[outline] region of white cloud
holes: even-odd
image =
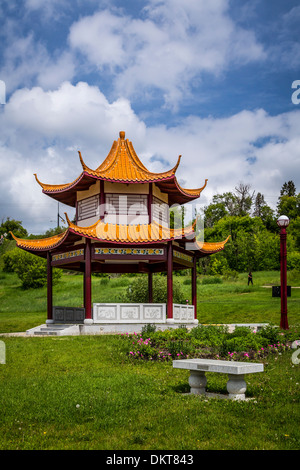
[[[150,0],[144,11],[144,18],[136,19],[127,15],[121,15],[104,10],[83,18],[72,25],[70,29],[69,41],[72,48],[79,51],[101,72],[111,73],[116,92],[132,98],[144,93],[149,89],[159,89],[164,94],[165,102],[171,106],[176,106],[188,91],[191,79],[201,80],[202,73],[207,72],[217,75],[235,63],[243,64],[247,62],[264,58],[263,48],[257,41],[253,32],[242,29],[234,24],[227,12],[228,0],[218,0],[211,2],[200,0],[195,1],[169,0],[162,2],[155,0]]]
[[[54,52],[51,56],[44,44],[36,40],[33,33],[31,32],[23,36],[19,36],[16,30],[16,26],[12,25],[8,30],[7,35],[7,45],[4,51],[4,62],[0,70],[0,76],[5,82],[9,93],[20,87],[26,86],[30,87],[34,84],[39,85],[46,89],[55,88],[61,83],[66,80],[70,80],[74,75],[75,71],[75,60],[72,54],[66,50]]]
[[[300,174],[294,171],[300,167],[300,159],[299,140],[297,128],[300,124],[300,111],[271,116],[263,110],[243,111],[230,117],[221,119],[190,117],[183,121],[181,125],[168,129],[163,126],[152,127],[147,130],[147,151],[151,154],[157,153],[174,161],[176,155],[182,154],[181,164],[176,174],[182,181],[183,186],[192,188],[203,186],[205,178],[208,178],[208,184],[200,199],[201,203],[206,204],[214,194],[232,190],[241,181],[251,184],[253,189],[266,195],[266,202],[275,207],[282,183],[291,179],[300,191]]]
[[[57,184],[71,182],[82,172],[76,150],[81,150],[86,164],[95,169],[105,158],[120,130],[125,130],[127,138],[132,141],[137,153],[145,165],[152,171],[162,171],[170,168],[176,163],[179,153],[183,156],[176,176],[184,187],[193,188],[202,186],[208,177],[208,184],[200,199],[201,204],[208,204],[213,194],[231,191],[241,181],[252,184],[252,188],[266,195],[266,201],[270,204],[276,204],[281,186],[285,181],[293,180],[299,192],[300,176],[295,170],[300,166],[300,143],[299,138],[300,114],[298,110],[272,117],[263,110],[241,112],[228,118],[217,119],[192,116],[182,120],[178,125],[168,128],[162,125],[147,127],[134,112],[128,100],[120,99],[110,103],[100,90],[83,82],[73,85],[66,82],[54,91],[45,91],[39,87],[18,90],[11,97],[0,116],[0,124],[2,131],[0,138],[1,186],[0,190],[1,216],[9,216],[21,219],[29,231],[38,233],[56,224],[57,203],[44,195],[32,175],[36,172],[42,182]]]
[[[1,135],[0,140],[1,179],[0,188],[0,200],[4,201],[0,209],[4,217],[14,213],[16,217],[25,221],[30,231],[39,232],[49,227],[55,213],[58,204],[43,194],[40,187],[36,182],[32,174],[37,173],[41,182],[57,184],[72,182],[82,170],[76,150],[81,150],[87,165],[95,169],[107,155],[113,141],[118,138],[119,130],[126,130],[128,136],[135,135],[137,142],[141,142],[145,131],[145,126],[134,113],[127,99],[120,99],[110,103],[98,89],[82,82],[74,86],[65,81],[57,90],[45,91],[39,87],[18,90],[11,97],[0,116]],[[50,208],[49,217],[44,207]]]

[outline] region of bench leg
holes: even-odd
[[[205,394],[207,379],[205,375],[205,372],[201,371],[190,370],[189,384],[190,386],[190,393],[195,394]]]
[[[234,400],[245,400],[246,384],[245,380],[244,379],[244,375],[238,375],[228,374],[227,390],[229,393],[229,398],[233,399]]]

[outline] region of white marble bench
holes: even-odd
[[[190,370],[190,375],[189,379],[190,391],[193,394],[206,394],[206,389],[207,379],[204,372],[228,373],[227,391],[229,392],[228,398],[236,400],[245,400],[246,384],[243,375],[252,373],[263,372],[264,368],[263,363],[258,363],[238,362],[222,360],[200,359],[186,359],[184,360],[173,360],[173,368],[186,369]]]

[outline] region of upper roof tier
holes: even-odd
[[[99,180],[122,183],[156,183],[162,192],[168,193],[169,197],[169,205],[176,203],[182,204],[198,198],[201,192],[205,187],[207,183],[207,179],[202,187],[197,189],[186,189],[181,187],[178,182],[175,174],[180,162],[181,156],[179,156],[176,164],[172,169],[165,172],[158,173],[154,173],[148,170],[142,163],[137,155],[131,142],[125,138],[125,132],[121,131],[118,140],[114,142],[109,153],[101,165],[95,170],[90,169],[84,162],[80,152],[78,152],[83,171],[73,182],[60,185],[51,185],[40,182],[36,174],[35,175],[37,181],[43,189],[44,193],[63,203],[74,207],[76,204],[76,192],[88,189],[97,180]]]

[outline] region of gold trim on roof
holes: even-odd
[[[36,172],[34,175],[36,180],[41,187],[42,187],[43,191],[48,192],[54,192],[63,191],[68,189],[74,186],[78,182],[79,182],[82,177],[84,174],[85,173],[81,173],[78,178],[77,178],[71,183],[64,184],[58,185],[54,185],[42,183],[38,178]]]
[[[68,228],[67,230],[57,235],[51,237],[39,239],[22,239],[18,238],[11,232],[12,237],[17,241],[17,247],[22,248],[26,250],[35,250],[46,251],[54,248],[62,243],[66,237],[68,233]]]
[[[188,237],[192,242],[190,235],[195,234],[193,226],[182,229],[171,229],[162,226],[155,222],[148,224],[124,225],[110,224],[100,221],[88,227],[81,227],[71,222],[65,213],[69,228],[60,234],[51,237],[40,239],[22,239],[15,237],[11,231],[10,233],[16,241],[18,247],[30,251],[48,251],[57,247],[67,239],[70,232],[85,238],[90,238],[101,241],[120,243],[153,243],[161,241],[179,240]],[[196,242],[197,247],[200,252],[204,254],[213,254],[223,250],[225,245],[231,236],[228,236],[227,239],[221,242]]]
[[[154,173],[148,170],[143,164],[137,155],[131,142],[127,138],[125,141],[125,133],[120,132],[120,138],[114,142],[109,153],[105,159],[96,170],[90,170],[84,162],[80,153],[80,158],[83,169],[90,175],[102,179],[119,182],[154,182],[174,176],[180,162],[181,156],[179,156],[176,165],[169,171],[158,173]]]
[[[184,238],[184,237],[195,233],[192,226],[182,229],[170,229],[159,224],[154,221],[149,224],[131,224],[127,225],[123,224],[116,224],[106,223],[101,220],[90,226],[86,227],[79,226],[71,222],[66,213],[65,214],[69,228],[72,232],[84,237],[105,241],[128,243],[147,243],[161,241],[166,241]]]
[[[229,235],[224,241],[220,242],[201,242],[197,241],[196,243],[198,247],[201,252],[214,253],[216,253],[224,249],[225,245],[228,241],[231,236]]]

